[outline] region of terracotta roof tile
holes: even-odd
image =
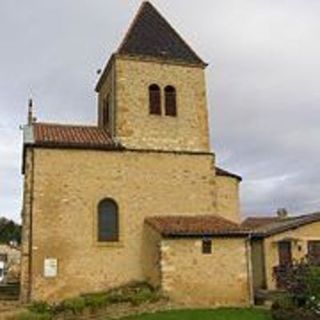
[[[67,125],[56,124],[40,123],[33,124],[34,144],[41,146],[48,146],[85,147],[110,148],[114,148],[115,144],[107,131],[101,128],[93,126]]]
[[[252,230],[254,236],[259,237],[266,237],[284,232],[301,227],[308,224],[314,223],[320,221],[320,212],[304,215],[285,218],[274,217],[266,218],[267,217],[259,218],[260,217],[249,218],[242,223],[242,227],[248,228]]]
[[[151,217],[146,219],[145,222],[152,227],[164,237],[169,237],[208,236],[247,236],[250,232],[239,225],[216,215],[203,215],[201,216],[167,216]]]
[[[242,226],[250,229],[254,229],[265,226],[272,223],[276,222],[281,219],[278,217],[249,217],[243,221]]]
[[[155,8],[150,2],[145,1],[142,5],[126,35],[118,51],[119,54],[145,56],[182,61],[187,63],[205,65],[205,64],[175,30]]]

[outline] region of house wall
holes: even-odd
[[[273,268],[279,265],[278,242],[286,238],[294,238],[300,240],[292,243],[292,255],[294,260],[300,260],[305,257],[308,253],[308,241],[320,240],[320,222],[316,222],[311,224],[300,227],[299,228],[282,233],[266,238],[264,241],[265,258],[266,272],[267,288],[271,290],[276,289],[276,283],[273,278]]]
[[[19,281],[20,273],[20,262],[21,256],[20,249],[16,247],[5,244],[0,244],[0,255],[6,255],[7,259],[4,264],[6,272],[5,279],[3,279],[7,282],[17,282]]]
[[[218,214],[225,218],[235,222],[239,224],[241,220],[240,211],[239,180],[231,177],[217,176],[216,175],[217,197],[217,210]]]
[[[202,254],[202,241],[199,239],[182,239],[176,240],[170,239],[163,240],[161,245],[162,267],[162,287],[165,293],[174,301],[178,303],[187,305],[188,307],[197,306],[209,307],[212,306],[247,306],[251,304],[250,255],[250,247],[244,238],[213,238],[213,251],[211,255],[206,255]]]
[[[177,65],[156,61],[143,61],[139,59],[118,56],[115,63],[116,73],[116,128],[117,136],[126,147],[144,149],[178,150],[201,151],[209,151],[209,136],[205,76],[204,68],[185,65]],[[168,84],[176,87],[177,97],[177,117],[164,116],[164,89]],[[149,114],[149,86],[154,83],[160,86],[162,93],[162,116]]]
[[[260,289],[266,289],[266,274],[265,267],[264,246],[264,241],[262,240],[253,240],[251,243],[252,272],[253,280],[253,287],[255,290]]]
[[[161,282],[162,278],[161,273],[161,238],[160,234],[144,223],[143,234],[142,264],[143,272],[144,276],[147,282],[151,284],[155,288],[161,288]]]
[[[134,280],[145,280],[145,275],[142,264],[144,258],[143,243],[143,227],[145,217],[159,215],[191,215],[216,213],[215,195],[214,160],[212,155],[147,152],[124,152],[62,149],[34,149],[34,173],[33,184],[31,278],[28,278],[28,231],[30,227],[30,204],[29,170],[26,176],[24,223],[24,249],[22,284],[22,292],[27,292],[31,283],[31,299],[52,301],[59,300],[82,293],[103,290]],[[99,201],[108,197],[118,202],[120,218],[120,243],[100,244],[96,241],[96,212]],[[44,278],[44,262],[45,258],[53,258],[58,260],[58,276],[53,278]]]

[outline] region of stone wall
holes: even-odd
[[[308,253],[308,241],[320,241],[320,222],[317,222],[292,230],[269,237],[264,240],[264,247],[265,257],[267,288],[271,290],[276,289],[276,283],[273,277],[273,268],[279,265],[278,241],[290,238],[298,240],[292,242],[292,256],[294,260],[300,260],[305,257]]]
[[[126,147],[144,149],[180,150],[203,151],[209,151],[209,140],[205,74],[203,68],[184,65],[177,65],[154,61],[145,61],[117,56],[116,61],[116,129],[117,135]],[[164,116],[164,89],[168,84],[176,87],[177,97],[177,117]],[[149,114],[149,86],[154,83],[160,86],[162,93],[162,116]]]
[[[24,185],[23,200],[22,219],[21,260],[21,265],[20,284],[21,288],[20,292],[22,302],[27,302],[29,299],[29,289],[31,285],[30,272],[30,266],[31,262],[30,251],[31,242],[30,241],[32,236],[31,231],[32,223],[31,219],[31,215],[33,200],[33,192],[32,188],[33,182],[33,150],[25,150],[24,163]]]
[[[245,238],[213,238],[213,249],[212,254],[206,255],[202,253],[202,239],[197,239],[163,240],[161,245],[162,267],[162,285],[164,292],[168,294],[170,298],[179,303],[185,304],[189,307],[196,306],[248,306],[251,302],[251,293],[250,272],[248,268],[250,267],[250,246],[247,246]]]
[[[239,180],[232,177],[216,176],[217,196],[217,213],[223,217],[237,223],[241,223],[240,209],[239,186]]]
[[[109,71],[107,74],[103,84],[99,92],[98,99],[98,124],[100,127],[103,126],[103,109],[105,101],[109,95],[109,112],[110,122],[108,128],[107,128],[112,135],[113,136],[114,135],[115,123],[115,91],[116,91],[114,86],[115,82],[115,66],[112,62],[110,65]]]
[[[143,251],[142,259],[142,263],[143,273],[146,280],[149,283],[155,288],[161,288],[161,282],[162,278],[161,273],[161,238],[160,234],[147,225],[145,223],[143,230],[143,244],[142,253]]]
[[[159,215],[191,215],[216,213],[215,195],[214,160],[212,155],[147,152],[116,152],[58,149],[34,149],[35,168],[34,172],[32,222],[33,220],[32,247],[32,259],[31,298],[37,300],[58,300],[85,292],[104,290],[132,280],[145,280],[142,264],[145,254],[143,247],[143,222],[145,217]],[[103,244],[97,242],[96,225],[97,205],[103,198],[113,198],[118,204],[120,212],[120,242]],[[53,278],[44,278],[44,260],[51,258],[58,259],[58,276]],[[24,239],[25,241],[28,229],[29,189],[28,182],[25,190]],[[27,292],[27,261],[24,260],[22,284],[23,292]],[[24,242],[24,256],[28,253],[28,242]],[[25,180],[29,180],[29,172]]]

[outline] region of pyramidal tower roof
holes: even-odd
[[[182,38],[149,1],[145,1],[141,6],[124,39],[119,48],[117,53],[120,54],[136,56],[142,56],[172,60],[193,64],[197,64],[206,65],[203,61]]]

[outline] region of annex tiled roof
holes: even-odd
[[[268,219],[266,218],[250,218],[249,222],[247,218],[241,225],[245,228],[251,229],[255,237],[267,237],[301,227],[305,225],[320,221],[320,212],[311,214],[298,216],[286,218],[279,218],[277,217]],[[261,220],[259,224],[259,219]]]
[[[272,223],[278,222],[281,219],[278,217],[249,217],[243,221],[242,226],[251,229],[257,229],[257,228],[265,226]]]
[[[238,175],[225,170],[219,167],[216,167],[216,175],[218,176],[222,176],[231,177],[236,179],[240,181],[242,181],[242,177]]]
[[[57,124],[41,123],[33,123],[33,134],[34,144],[38,146],[75,147],[89,147],[107,149],[111,149],[116,147],[114,142],[106,130],[105,129],[94,126],[66,125]]]
[[[146,56],[160,58],[175,60],[188,63],[206,65],[181,37],[175,30],[155,8],[149,1],[144,1],[142,5],[127,33],[117,53],[121,54],[130,55]]]
[[[146,218],[145,223],[149,225],[162,235],[164,237],[182,237],[225,236],[245,236],[250,233],[248,230],[235,223],[216,215],[203,215],[199,216],[163,216]]]

